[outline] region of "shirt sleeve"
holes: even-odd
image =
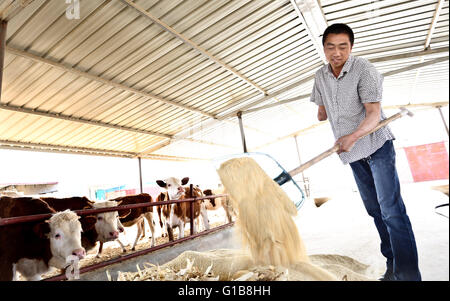
[[[322,106],[324,105],[323,102],[320,91],[319,92],[318,86],[317,79],[315,79],[312,92],[310,97],[310,101],[315,103],[320,106]],[[317,73],[316,76],[317,78]]]
[[[380,102],[382,99],[383,85],[383,77],[376,69],[373,65],[369,63],[364,69],[362,72],[361,77],[358,83],[358,92],[360,99],[361,103]]]

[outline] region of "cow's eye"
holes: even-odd
[[[58,232],[55,236],[56,239],[59,239],[61,236]]]
[[[171,184],[166,185],[169,187],[171,187]]]
[[[99,216],[97,219],[99,220],[103,220],[103,217]]]

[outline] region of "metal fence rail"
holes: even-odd
[[[188,240],[194,239],[226,228],[234,225],[234,221],[217,227],[194,234],[163,244],[142,250],[134,252],[130,254],[124,255],[105,261],[81,268],[79,272],[81,276],[81,274],[85,273],[117,263],[137,257],[156,251],[160,249],[178,244]],[[65,274],[61,274],[59,275],[43,279],[42,281],[59,281],[67,279]]]
[[[193,198],[189,198],[181,200],[173,200],[158,202],[149,202],[145,203],[135,204],[104,208],[94,209],[72,210],[78,215],[84,215],[95,214],[105,212],[115,211],[129,209],[153,206],[166,205],[175,203],[192,202],[200,200],[214,198],[222,197],[226,197],[229,195],[223,194],[219,195],[214,195],[202,197]],[[51,213],[47,214],[43,214],[23,216],[14,217],[6,218],[0,218],[0,226],[3,226],[27,222],[37,221],[47,219],[45,218],[49,218],[54,214]]]
[[[125,255],[121,255],[118,257],[91,265],[80,269],[80,274],[88,272],[113,264],[117,263],[136,257],[150,253],[160,249],[202,236],[233,226],[234,222],[229,223],[207,230],[194,234],[193,232],[194,206],[194,202],[201,200],[222,197],[229,197],[225,194],[197,197],[192,197],[192,183],[191,185],[191,197],[180,200],[172,200],[157,202],[151,202],[118,206],[105,208],[94,209],[72,210],[78,215],[88,215],[92,214],[145,207],[165,205],[188,202],[190,203],[190,221],[191,225],[190,230],[190,235],[173,241]],[[50,213],[51,214],[42,214],[4,218],[0,218],[0,226],[7,226],[16,224],[43,220],[51,217],[54,214]],[[43,279],[43,281],[58,281],[68,279],[64,273],[56,276]]]

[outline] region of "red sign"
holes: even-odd
[[[449,157],[443,141],[438,143],[435,143],[404,148],[409,164],[414,181],[415,182],[438,180],[449,179]]]

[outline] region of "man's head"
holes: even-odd
[[[341,69],[347,60],[351,52],[353,46],[354,40],[354,36],[353,32],[351,28],[345,24],[338,23],[330,26],[326,29],[323,35],[322,41],[326,58],[334,70]]]

